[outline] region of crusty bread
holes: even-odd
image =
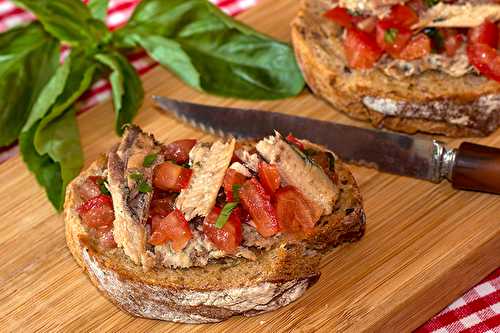
[[[343,243],[356,241],[363,235],[365,228],[365,216],[362,205],[362,199],[357,185],[352,175],[343,163],[337,159],[335,166],[340,194],[332,215],[324,216],[318,223],[315,231],[311,237],[298,243],[289,241],[284,236],[280,242],[268,250],[261,250],[257,255],[256,262],[240,258],[220,260],[203,267],[194,267],[186,269],[171,269],[163,268],[145,272],[138,266],[133,264],[121,249],[102,251],[92,241],[82,225],[76,209],[82,202],[77,189],[90,175],[102,175],[107,160],[104,156],[95,162],[68,186],[65,204],[65,222],[67,245],[78,263],[87,273],[91,280],[113,303],[131,314],[142,317],[188,323],[204,323],[221,321],[235,315],[251,316],[276,309],[286,305],[300,297],[320,276],[319,265],[322,254],[326,251]]]
[[[301,0],[301,9],[292,24],[292,39],[297,59],[306,81],[315,94],[326,100],[336,109],[344,112],[354,118],[371,122],[375,126],[409,133],[424,132],[456,136],[482,136],[492,133],[500,124],[500,84],[479,75],[470,74],[460,77],[453,77],[438,71],[427,71],[419,75],[397,80],[386,75],[378,68],[365,71],[348,69],[341,40],[341,28],[331,21],[323,17],[323,13],[332,6],[330,0]]]

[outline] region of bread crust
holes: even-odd
[[[341,161],[336,161],[335,168],[338,175],[341,194],[333,215],[322,217],[312,237],[299,243],[289,243],[285,240],[269,250],[259,253],[255,262],[240,258],[228,263],[212,263],[205,267],[194,267],[186,269],[170,269],[164,268],[146,272],[131,262],[119,249],[103,252],[91,242],[76,210],[82,202],[77,193],[78,186],[89,176],[102,174],[106,164],[106,159],[101,157],[69,184],[67,189],[64,214],[67,244],[76,261],[86,272],[94,285],[111,301],[123,310],[135,316],[185,323],[206,323],[222,321],[234,315],[253,316],[283,307],[299,298],[320,276],[319,266],[322,253],[343,243],[355,241],[362,237],[365,229],[365,216],[359,189],[352,175]]]
[[[376,68],[367,71],[353,70],[347,67],[340,35],[340,27],[322,15],[331,5],[328,0],[301,0],[301,8],[293,22],[291,34],[297,60],[303,72],[306,81],[314,93],[328,102],[335,108],[356,119],[372,122],[374,127],[382,127],[408,133],[424,132],[454,136],[482,136],[490,134],[500,126],[500,84],[492,80],[473,74],[455,78],[439,71],[428,71],[418,75],[398,80],[386,76],[381,69]],[[364,100],[365,97],[375,99],[378,105],[383,105],[378,110]],[[444,116],[439,114],[439,110],[454,111],[452,115]],[[392,105],[398,105],[397,110]]]

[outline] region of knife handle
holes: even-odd
[[[452,171],[451,180],[454,187],[460,189],[480,191],[500,194],[500,149],[471,143],[467,142],[463,142],[456,151],[454,166]]]

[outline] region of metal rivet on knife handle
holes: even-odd
[[[466,142],[463,142],[455,152],[455,160],[450,180],[455,188],[462,189],[494,193],[500,194],[500,149]]]

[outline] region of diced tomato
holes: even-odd
[[[413,25],[418,22],[418,17],[414,10],[409,7],[410,6],[402,5],[398,4],[398,5],[393,6],[387,20],[391,22],[395,26],[409,29]]]
[[[203,232],[217,248],[231,254],[240,246],[242,239],[242,231],[241,222],[239,217],[240,213],[238,208],[234,209],[225,225],[221,228],[217,228],[215,225],[217,219],[222,209],[218,207],[214,207],[210,214],[204,219],[203,226]]]
[[[242,174],[233,169],[228,168],[226,172],[224,178],[223,182],[223,186],[227,202],[231,202],[234,200],[233,191],[233,186],[236,185],[241,185],[245,182],[247,178]]]
[[[304,150],[305,148],[302,142],[297,138],[290,133],[290,134],[287,135],[286,140],[289,143],[294,145],[301,150]]]
[[[163,151],[164,156],[166,160],[170,160],[174,161],[179,164],[183,164],[189,160],[189,153],[198,140],[187,139],[175,141],[167,145]]]
[[[107,227],[112,225],[114,220],[114,214],[112,200],[110,196],[102,194],[98,196],[88,200],[81,205],[77,210],[82,220],[83,224],[91,228]]]
[[[155,245],[160,245],[165,243],[168,241],[172,241],[171,246],[174,251],[178,252],[185,248],[187,244],[192,237],[192,233],[188,223],[181,212],[179,210],[175,210],[165,217],[158,216],[154,216],[152,220],[152,233],[148,243]]]
[[[365,32],[354,29],[348,29],[344,43],[344,49],[349,66],[358,69],[371,69],[383,53],[371,35]]]
[[[400,53],[396,58],[409,61],[421,58],[426,55],[430,54],[432,49],[431,45],[431,41],[429,37],[422,33],[420,33],[414,37]]]
[[[258,232],[265,237],[269,237],[275,234],[279,231],[279,227],[275,210],[271,203],[269,193],[268,195],[263,187],[255,177],[246,181],[241,188],[239,193],[241,202],[243,206],[250,214]]]
[[[469,61],[480,73],[487,77],[496,81],[500,82],[500,56],[497,51],[497,50],[488,45],[484,44],[469,44],[467,48],[467,52]]]
[[[445,51],[448,56],[453,57],[461,46],[463,41],[463,37],[462,35],[458,33],[456,29],[450,29],[452,28],[448,29],[443,29],[442,31],[444,38],[444,45]]]
[[[271,194],[275,192],[279,188],[281,180],[280,175],[278,169],[276,165],[271,164],[261,161],[258,166],[258,173],[259,179],[264,188]]]
[[[175,198],[172,194],[166,195],[160,197],[156,196],[156,193],[155,193],[151,202],[149,211],[150,217],[152,217],[156,215],[163,216],[163,217],[168,215],[169,214],[174,210],[175,206]]]
[[[276,210],[281,230],[285,232],[298,235],[302,234],[306,235],[312,232],[314,229],[315,224],[321,216],[321,209],[316,205],[310,202],[293,186],[287,186],[276,191]]]
[[[154,170],[153,181],[153,186],[162,190],[167,191],[171,191],[178,192],[182,189],[187,188],[190,178],[192,174],[192,170],[175,164],[171,162],[164,162],[156,167]]]
[[[468,36],[469,44],[485,44],[491,47],[496,49],[498,42],[498,27],[492,22],[486,19],[480,26],[469,29]]]
[[[102,177],[94,176],[90,176],[79,186],[78,191],[81,198],[85,201],[98,196],[101,194],[100,188],[97,182],[102,179],[104,178]]]
[[[325,17],[333,21],[339,25],[346,28],[352,28],[353,24],[353,16],[349,13],[347,9],[339,7],[335,7],[324,14]]]
[[[412,35],[411,31],[405,28],[400,28],[385,20],[378,21],[376,28],[376,40],[379,47],[394,57],[398,55],[408,43],[410,40]]]

